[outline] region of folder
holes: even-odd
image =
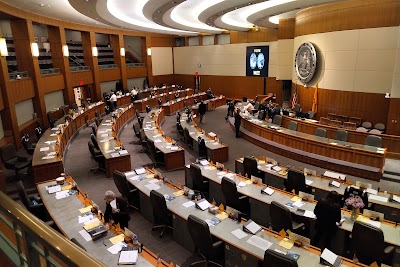
[[[119,265],[129,265],[136,264],[138,257],[138,251],[136,250],[130,250],[126,251],[121,251],[120,254],[118,262]]]
[[[325,248],[320,257],[320,261],[322,264],[326,264],[330,266],[337,267],[339,267],[342,263],[342,259],[328,249]]]
[[[263,229],[260,226],[250,219],[243,225],[243,231],[250,233],[254,235],[261,231]]]

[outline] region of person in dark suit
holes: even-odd
[[[203,102],[205,101],[201,101],[201,103],[199,105],[199,111],[200,119],[200,123],[204,124],[204,118],[206,111],[207,107],[205,103]]]
[[[240,138],[240,129],[241,121],[240,110],[237,108],[235,111],[235,116],[234,114],[235,121],[234,121],[236,136],[236,138]]]
[[[228,120],[229,115],[231,117],[233,117],[234,109],[234,101],[230,101],[228,104],[228,108],[226,118],[225,116],[225,120]]]
[[[113,223],[117,224],[119,223],[121,229],[124,229],[124,227],[128,227],[128,221],[130,220],[129,209],[128,203],[126,199],[121,196],[117,197],[115,197],[115,195],[113,191],[109,190],[107,191],[106,191],[104,200],[106,201],[106,207],[104,215],[104,220],[106,229],[110,228],[109,227],[109,223],[115,222]],[[113,208],[110,203],[114,200],[116,200],[116,208]]]
[[[316,232],[314,240],[316,246],[320,247],[322,251],[325,248],[332,249],[332,241],[337,231],[337,227],[341,225],[341,215],[340,198],[339,194],[335,191],[330,191],[327,196],[319,201],[315,206],[314,213],[317,217],[315,226]]]

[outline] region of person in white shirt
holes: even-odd
[[[134,86],[133,89],[131,91],[132,99],[133,101],[138,100],[138,95],[137,97],[138,93],[138,92]]]
[[[111,111],[114,111],[116,109],[117,105],[117,97],[114,90],[113,92],[112,90],[110,99],[111,105]]]

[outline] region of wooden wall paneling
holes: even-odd
[[[41,93],[43,93],[43,95],[47,93],[56,91],[63,90],[65,87],[64,75],[62,74],[53,74],[55,75],[51,75],[41,76],[40,83]]]
[[[257,32],[255,29],[251,29],[246,32],[236,31],[230,31],[230,40],[231,44],[242,43],[262,42],[266,42],[275,41],[278,39],[277,30],[275,29],[259,28]]]
[[[80,86],[82,81],[82,85],[88,85],[93,83],[93,72],[90,70],[86,71],[76,72],[71,72],[70,77],[70,81],[71,89],[72,91],[72,88]]]
[[[6,102],[8,98],[7,93],[7,87],[9,79],[9,75],[7,62],[5,57],[0,57],[0,111],[4,109],[5,105],[5,101]]]
[[[271,93],[275,94],[276,96],[276,102],[280,104],[282,104],[283,100],[282,95],[282,81],[280,80],[276,80],[276,78],[274,77],[267,77],[266,80],[266,94]]]
[[[153,76],[153,81],[154,85],[160,86],[161,85],[165,83],[165,84],[170,85],[175,84],[175,78],[173,74],[168,74],[170,75],[161,75]],[[193,88],[192,86],[191,88]]]
[[[121,56],[120,50],[124,47],[124,42],[123,35],[112,35],[110,36],[111,46],[113,49],[114,59],[115,63],[119,66],[120,74],[120,79],[122,83],[123,88],[127,90],[128,85],[127,84],[127,76],[126,65],[125,56]]]
[[[120,80],[121,78],[121,72],[119,68],[114,68],[116,69],[104,69],[98,70],[99,76],[99,82],[109,81]]]
[[[278,38],[279,40],[288,39],[293,39],[295,35],[295,22],[296,22],[295,18],[288,18],[284,19],[280,19],[279,21],[278,28],[278,34],[277,32]]]
[[[301,11],[296,14],[295,36],[307,35],[309,34],[347,30],[383,27],[398,26],[400,19],[400,1],[394,0],[366,1],[364,0],[351,0],[312,7]]]
[[[25,78],[25,79],[9,81],[8,90],[8,92],[9,96],[8,101],[10,101],[10,105],[14,105],[19,102],[29,99],[34,98],[35,96],[35,92],[34,88],[33,79],[31,78]]]
[[[69,58],[63,55],[62,47],[66,44],[65,29],[60,27],[52,26],[48,26],[48,36],[52,54],[52,60],[54,68],[59,68],[64,78],[64,88],[63,92],[64,98],[64,103],[69,104],[75,103],[74,93],[73,93],[70,76],[71,75],[69,63]]]
[[[90,67],[92,71],[93,79],[93,85],[91,93],[92,99],[92,101],[97,101],[102,100],[101,90],[100,83],[100,78],[98,66],[98,58],[93,56],[92,55],[92,47],[96,47],[96,42],[95,33],[93,32],[82,32],[82,45],[85,65]]]
[[[195,87],[194,75],[175,74],[174,74],[174,83],[177,84],[181,85],[185,88],[190,88],[194,89]]]
[[[151,47],[174,47],[175,45],[175,36],[165,36],[163,37],[150,37],[151,39]]]
[[[389,106],[387,119],[386,126],[386,132],[387,134],[396,135],[400,135],[400,115],[399,117],[400,111],[400,98],[392,98],[390,99],[389,100]]]
[[[146,77],[147,75],[147,69],[144,65],[144,67],[134,67],[126,68],[126,73],[127,79],[132,78],[142,77]]]

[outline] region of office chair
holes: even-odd
[[[391,266],[393,265],[391,263],[394,251],[394,246],[385,246],[384,235],[381,229],[366,223],[358,221],[355,221],[353,226],[352,233],[352,246],[354,254],[356,254],[358,260],[362,263],[369,265],[375,261],[377,262],[379,266],[383,263],[387,264]]]
[[[190,166],[190,175],[192,179],[193,185],[193,190],[203,193],[203,194],[208,196],[209,189],[209,185],[208,180],[204,179],[203,178],[200,167],[197,165],[193,163]]]
[[[298,265],[296,261],[288,256],[274,250],[268,249],[267,249],[264,254],[263,267],[298,267]]]
[[[303,230],[304,226],[304,223],[298,223],[292,220],[292,216],[290,210],[284,205],[278,202],[274,201],[271,202],[270,211],[270,217],[271,221],[270,225],[274,231],[278,232],[282,230],[283,228],[286,232],[288,230],[296,232]]]
[[[177,131],[179,134],[179,135],[183,137],[184,135],[184,130],[180,122],[181,121],[177,121],[176,125],[177,127]]]
[[[244,175],[248,174],[247,175],[248,178],[251,178],[251,176],[255,176],[261,178],[263,178],[262,172],[258,170],[258,166],[257,161],[254,157],[249,156],[245,156],[243,161],[244,171]]]
[[[232,180],[226,177],[223,177],[221,182],[221,186],[222,190],[225,200],[225,206],[228,206],[233,208],[249,216],[250,207],[249,204],[249,200],[247,196],[242,196],[238,193],[236,183]]]
[[[164,231],[168,228],[173,229],[172,226],[172,215],[170,211],[169,211],[167,207],[166,202],[164,195],[155,190],[151,190],[150,193],[150,199],[153,210],[154,222],[155,224],[157,224],[152,227],[152,231],[153,231],[158,228],[162,228],[162,231],[160,235],[160,238],[162,238]]]
[[[366,121],[362,123],[361,126],[367,129],[371,129],[372,127],[372,123],[367,121]]]
[[[288,130],[289,129],[293,131],[297,131],[297,126],[298,128],[297,122],[293,121],[290,121],[288,126]]]
[[[111,112],[111,110],[109,106],[107,105],[105,105],[104,109],[105,107],[105,111],[106,115],[110,114]]]
[[[40,139],[43,134],[43,130],[42,130],[41,126],[39,126],[35,128],[35,133],[37,137],[38,141]]]
[[[49,124],[51,128],[54,128],[55,126],[56,121],[52,118],[52,112],[48,111],[50,112],[47,112],[47,116]]]
[[[200,263],[205,263],[205,267],[206,265],[213,264],[221,267],[224,266],[214,261],[219,255],[224,255],[224,249],[223,242],[221,241],[214,242],[210,232],[209,227],[207,223],[201,219],[193,215],[189,215],[187,222],[188,229],[191,237],[196,247],[198,253],[204,260],[192,263],[190,266],[196,265]]]
[[[84,247],[74,238],[72,238],[71,241],[73,243],[85,251],[88,251],[84,248],[86,247]]]
[[[313,135],[321,137],[326,138],[327,132],[326,134],[326,129],[321,128],[317,128],[315,131],[315,134]]]
[[[148,113],[151,111],[151,107],[148,105],[147,104],[145,108],[147,114]]]
[[[385,125],[382,123],[376,123],[374,126],[374,128],[382,132],[386,131],[385,130]]]
[[[18,181],[19,177],[19,171],[23,169],[28,168],[32,163],[31,159],[27,157],[21,156],[18,155],[15,146],[12,144],[6,144],[0,148],[0,157],[3,164],[6,169],[13,170],[15,171],[16,178]]]
[[[100,126],[101,122],[99,118],[99,117],[96,116],[95,119],[95,124],[97,127]]]
[[[96,137],[93,133],[91,133],[90,137],[95,149],[100,150]]]
[[[142,149],[138,152],[143,153],[148,151],[148,149],[147,144],[148,140],[145,134],[144,129],[140,129],[140,142],[142,146]]]
[[[377,147],[381,147],[382,145],[382,141],[381,137],[373,135],[368,135],[365,142],[365,145]]]
[[[260,110],[262,111],[259,111],[258,115],[258,119],[261,120],[265,120],[266,116],[266,111],[264,110]]]
[[[292,192],[293,188],[294,189],[296,194],[298,194],[300,190],[301,191],[307,193],[311,193],[311,192],[310,188],[306,185],[304,173],[296,170],[289,169],[288,171],[287,178],[284,182],[285,190],[288,192]]]
[[[189,132],[189,131],[186,127],[184,130],[184,142],[187,146],[192,147],[193,147],[193,140],[190,135]]]
[[[346,142],[347,142],[348,138],[348,132],[344,130],[337,130],[335,134],[335,140]]]
[[[165,164],[164,159],[164,154],[160,151],[156,149],[155,145],[153,140],[148,139],[147,142],[147,148],[149,152],[152,163],[150,163],[156,167],[158,163],[163,165]]]
[[[300,104],[295,104],[294,111],[295,112],[301,112],[301,108]]]
[[[141,129],[143,126],[143,117],[141,117],[138,110],[136,110],[136,117],[140,126]]]
[[[206,144],[204,138],[199,138],[198,143],[198,150],[199,158],[207,158],[207,149]]]
[[[254,106],[254,110],[257,112],[258,111],[260,107],[260,103],[257,101],[255,101]]]
[[[138,122],[137,122],[133,124],[133,129],[135,133],[135,136],[140,139],[140,126]],[[133,141],[129,143],[131,144],[140,145],[141,143],[139,139],[138,141]]]
[[[36,144],[34,143],[30,143],[29,140],[30,142],[29,138],[29,134],[24,134],[21,138],[21,142],[24,148],[29,155],[33,155],[35,148]]]
[[[124,173],[117,170],[115,170],[113,174],[113,179],[116,186],[118,190],[125,199],[128,200],[129,206],[130,207],[139,210],[138,207],[133,205],[133,203],[139,203],[139,192],[137,188],[133,188],[127,180],[127,179]]]
[[[97,134],[97,130],[98,128],[96,124],[94,124],[91,126],[93,135],[96,135]]]
[[[280,115],[275,115],[273,119],[273,122],[271,123],[278,125],[278,126],[282,126],[282,116]]]
[[[159,106],[163,105],[162,104],[162,100],[163,99],[159,98],[157,100]]]
[[[89,140],[88,143],[89,150],[93,158],[99,165],[98,167],[92,168],[89,170],[95,174],[96,172],[100,170],[105,172],[105,160],[104,155],[103,155],[100,150],[100,153],[96,153],[95,151],[95,147],[92,141]]]

